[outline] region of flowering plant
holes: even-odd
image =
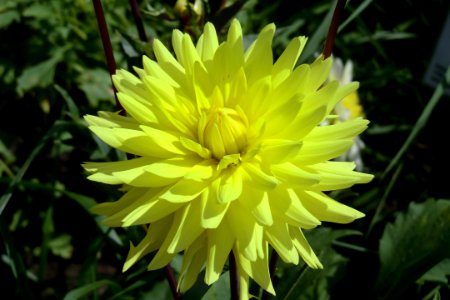
[[[232,253],[236,260],[241,289],[241,299],[248,299],[249,278],[253,279],[268,292],[275,294],[268,270],[269,249],[273,248],[284,262],[297,264],[301,258],[312,268],[323,268],[304,236],[303,229],[315,228],[323,222],[347,223],[365,215],[330,198],[325,192],[349,187],[357,183],[368,183],[373,176],[355,171],[355,163],[331,161],[352,147],[354,137],[367,127],[368,120],[358,118],[324,126],[320,126],[340,100],[357,89],[358,83],[340,85],[338,81],[326,82],[333,60],[320,56],[311,64],[295,65],[307,41],[305,37],[295,37],[277,60],[273,61],[271,45],[275,29],[273,24],[267,25],[248,49],[244,51],[241,24],[235,19],[231,24],[226,41],[219,43],[213,24],[207,23],[198,42],[194,44],[189,35],[175,30],[171,39],[176,59],[158,39],[153,42],[156,61],[143,57],[143,69],[135,68],[137,76],[121,69],[113,78],[119,100],[126,112],[126,117],[110,112],[100,112],[98,116],[85,116],[90,129],[110,146],[131,154],[135,157],[126,161],[84,164],[85,169],[91,173],[88,179],[109,184],[120,184],[125,194],[116,202],[99,204],[92,211],[106,216],[104,224],[111,226],[149,225],[145,238],[136,246],[132,245],[124,267],[125,271],[149,252],[157,251],[147,269],[152,270],[167,266],[177,253],[184,252],[179,285],[180,292],[184,292],[192,286],[205,265],[205,283],[212,284],[219,278],[227,258]]]

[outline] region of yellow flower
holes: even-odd
[[[332,199],[323,192],[351,187],[355,183],[368,183],[373,175],[354,172],[355,163],[329,161],[345,152],[352,145],[354,137],[367,127],[368,121],[358,118],[327,126],[320,126],[339,100],[358,89],[357,82],[341,86],[337,81],[325,82],[332,64],[331,59],[318,58],[311,64],[294,66],[306,42],[306,37],[294,38],[274,64],[271,45],[275,30],[274,24],[267,25],[248,49],[244,51],[240,23],[233,20],[226,41],[219,44],[214,25],[207,23],[197,45],[193,44],[189,35],[174,30],[172,42],[176,58],[156,39],[153,45],[156,61],[143,57],[143,69],[135,68],[138,77],[122,69],[113,77],[119,99],[127,113],[127,117],[109,112],[99,112],[99,116],[86,116],[89,127],[98,137],[112,147],[137,156],[127,161],[96,163],[87,163],[83,166],[91,173],[89,179],[103,183],[123,185],[124,195],[116,202],[98,204],[93,211],[106,216],[105,225],[121,227],[149,224],[146,236],[137,246],[132,244],[124,267],[125,271],[146,254],[157,251],[147,269],[154,270],[166,266],[177,253],[184,252],[179,284],[182,293],[192,286],[201,270],[205,267],[205,282],[210,285],[217,280],[231,251],[236,258],[241,288],[241,299],[248,299],[249,277],[270,293],[275,294],[268,271],[268,253],[271,246],[284,262],[298,264],[301,258],[312,268],[322,268],[321,264],[306,240],[302,230],[319,226],[322,221],[348,223],[365,215]]]

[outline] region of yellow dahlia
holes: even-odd
[[[124,266],[125,271],[146,254],[157,251],[148,266],[149,270],[159,269],[168,264],[177,253],[184,252],[179,284],[182,293],[192,286],[201,270],[205,268],[204,282],[211,284],[217,280],[231,251],[235,256],[241,287],[241,299],[248,299],[249,277],[270,293],[275,294],[268,271],[268,253],[271,246],[286,263],[298,264],[301,257],[311,268],[322,268],[321,264],[301,232],[320,225],[322,221],[348,223],[365,215],[332,199],[323,192],[350,187],[357,183],[366,183],[372,179],[372,175],[354,172],[355,163],[330,161],[350,148],[354,138],[367,127],[368,121],[358,118],[327,126],[319,125],[330,114],[337,102],[358,88],[357,82],[342,86],[336,81],[326,82],[332,63],[331,59],[318,58],[311,64],[294,66],[307,40],[304,36],[293,39],[279,58],[274,63],[271,44],[276,25],[267,25],[248,49],[244,51],[241,27],[238,21],[233,20],[226,41],[219,43],[214,27],[208,23],[196,45],[189,36],[177,30],[173,32],[172,43],[176,59],[158,39],[153,44],[156,61],[143,57],[143,69],[135,68],[137,76],[120,69],[113,78],[118,98],[126,111],[127,117],[110,112],[99,112],[99,116],[86,116],[89,127],[97,136],[112,147],[136,156],[131,160],[114,162],[88,163],[84,165],[93,181],[123,186],[124,195],[116,202],[98,204],[92,211],[106,216],[104,223],[109,226],[124,227],[149,224],[146,236],[137,246],[132,244]]]

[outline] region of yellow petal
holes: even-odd
[[[307,135],[314,129],[318,126],[325,116],[326,110],[326,105],[319,108],[305,113],[302,108],[296,118],[292,121],[288,127],[281,129],[278,135],[274,135],[274,137],[295,139],[296,140],[301,140]]]
[[[180,142],[182,146],[186,149],[198,154],[201,157],[207,159],[211,158],[211,151],[209,151],[209,149],[204,147],[198,143],[190,139],[182,137],[180,137]]]
[[[225,203],[230,202],[237,199],[241,195],[243,182],[242,176],[242,172],[241,168],[237,167],[229,167],[221,172],[220,183],[218,187],[217,193],[218,201],[221,203]]]
[[[114,214],[110,214],[103,222],[105,225],[113,227],[119,226],[126,227],[134,225],[148,224],[161,219],[167,216],[182,207],[182,203],[173,203],[159,199],[160,195],[168,189],[162,189],[154,188],[152,189],[147,189],[147,192],[136,198],[131,196],[134,194],[133,188],[118,201],[113,203],[109,203],[109,207],[98,206],[93,208],[94,213],[106,210],[104,209],[115,210]],[[121,206],[122,210],[118,210]]]
[[[308,187],[315,184],[319,182],[319,177],[311,173],[305,171],[300,168],[289,162],[273,165],[271,169],[274,175],[280,180],[288,185],[299,187]]]
[[[159,65],[171,78],[181,86],[186,86],[186,78],[184,73],[184,69],[165,46],[157,39],[155,39],[152,44],[155,55]]]
[[[145,105],[129,96],[129,95],[122,92],[118,92],[117,96],[120,102],[129,115],[130,115],[135,119],[142,124],[159,124],[158,119],[155,114],[148,105]]]
[[[296,190],[298,196],[304,206],[316,217],[320,220],[323,221],[339,223],[350,223],[356,219],[364,217],[364,214],[352,208],[338,202],[321,192],[307,191]]]
[[[323,84],[327,78],[332,66],[332,61],[331,57],[324,59],[323,55],[320,55],[310,66],[311,70],[309,76],[308,84],[305,88],[306,95],[310,93],[317,90]]]
[[[321,224],[320,220],[319,220],[305,208],[295,192],[291,189],[276,189],[273,191],[269,192],[269,197],[271,206],[273,209],[274,213],[285,216],[285,222],[290,224],[296,226],[309,229],[309,228],[313,228]]]
[[[268,268],[268,249],[267,242],[264,248],[265,255],[264,258],[259,258],[254,261],[250,261],[243,256],[240,252],[234,250],[235,256],[238,252],[236,260],[238,265],[242,268],[241,270],[243,271],[256,281],[259,285],[271,294],[275,295],[275,291],[272,284]]]
[[[289,263],[298,264],[299,260],[298,253],[292,241],[292,237],[290,236],[288,224],[284,222],[284,219],[282,215],[275,215],[275,221],[272,226],[266,228],[264,233],[267,240],[274,249],[280,256],[284,262]]]
[[[224,265],[233,246],[235,239],[234,235],[231,234],[231,230],[226,219],[224,219],[216,229],[207,231],[208,247],[207,261],[206,268],[205,277],[205,281],[207,284],[211,284],[215,282],[219,278],[222,271]]]
[[[277,82],[281,82],[283,80],[289,75],[296,63],[307,41],[307,37],[301,36],[303,37],[297,37],[291,40],[291,41],[281,55],[274,64],[272,72],[272,76],[274,81],[274,85],[277,85]],[[285,76],[282,75],[285,74]]]
[[[242,206],[246,207],[248,211],[250,211],[257,222],[262,225],[269,226],[273,225],[273,220],[267,192],[263,190],[254,188],[248,185],[245,185],[241,196],[239,200]]]
[[[211,188],[205,190],[201,195],[202,209],[201,226],[204,228],[217,228],[221,223],[227,211],[229,206],[229,202],[223,203],[218,202],[218,196],[216,195],[218,187],[220,183],[220,179],[216,179],[212,184]]]
[[[144,70],[146,74],[151,76],[162,80],[168,83],[172,86],[178,89],[179,85],[169,74],[168,74],[163,70],[159,64],[148,57],[144,55],[143,58],[143,62]]]
[[[214,55],[215,52],[218,47],[218,40],[215,28],[211,23],[207,22],[204,28],[203,39],[203,41],[200,56],[201,54],[202,61],[211,60],[213,59]]]
[[[302,145],[302,141],[296,141],[280,139],[267,139],[263,141],[261,148],[260,153],[264,164],[276,164],[291,160],[298,155],[299,152]]]
[[[160,198],[172,203],[183,203],[188,202],[199,196],[208,185],[208,183],[206,182],[197,181],[185,179],[181,179],[167,190],[167,191],[160,196]]]
[[[191,245],[189,247],[184,253],[183,261],[178,284],[179,289],[181,293],[185,292],[194,285],[201,270],[203,265],[206,258],[206,252],[207,252],[205,239],[202,235]]]
[[[322,269],[323,267],[313,250],[305,238],[300,228],[292,226],[290,226],[290,234],[293,238],[293,242],[299,253],[308,266],[314,269]]]
[[[105,127],[109,128],[122,127],[137,130],[139,129],[139,124],[132,118],[120,115],[116,113],[100,111],[98,112],[98,116],[86,115],[85,114],[84,118],[88,125],[95,126]]]
[[[243,163],[241,166],[244,172],[243,177],[245,183],[258,188],[265,190],[270,190],[276,187],[280,182],[277,178],[273,176],[268,174],[261,169],[261,167],[254,163],[249,162],[247,163]]]
[[[251,217],[249,217],[249,212],[241,205],[239,201],[235,201],[230,204],[226,217],[232,233],[236,238],[237,242],[240,246],[243,255],[249,260],[254,261],[257,259],[257,249],[258,247],[256,238],[257,224],[255,220]]]
[[[341,139],[352,138],[354,137],[366,129],[369,121],[361,118],[358,118],[350,120],[344,122],[340,122],[332,125],[322,126],[315,127],[308,136],[308,140],[315,141],[324,141],[332,139]]]
[[[320,182],[312,188],[318,191],[328,191],[347,188],[355,184],[360,183],[368,183],[373,179],[373,175],[352,171],[355,167],[355,163],[341,162],[323,162],[325,163],[314,164],[316,165],[305,166],[303,169],[309,172],[314,172],[320,176]]]
[[[251,85],[259,79],[266,76],[270,75],[272,70],[273,57],[272,50],[272,41],[275,31],[275,26],[273,23],[264,27],[258,36],[254,43],[247,51],[245,57],[245,69],[249,84]]]
[[[130,242],[130,248],[122,271],[125,272],[141,258],[147,254],[158,249],[161,245],[164,240],[165,235],[166,236],[172,222],[172,218],[170,216],[159,221],[153,222],[147,230],[146,236],[143,239],[136,247]]]
[[[313,164],[330,160],[337,157],[341,155],[351,147],[354,141],[350,139],[334,140],[316,142],[305,139],[302,147],[296,159],[295,158],[295,163],[301,165]]]
[[[204,232],[204,228],[201,227],[202,209],[202,204],[200,199],[196,199],[179,210],[174,214],[174,220],[171,228],[168,234],[171,238],[171,241],[167,249],[168,253],[177,253],[185,249],[196,240],[199,235]]]

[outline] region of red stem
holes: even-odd
[[[101,38],[107,62],[108,69],[111,76],[111,80],[116,71],[116,64],[112,48],[110,37],[108,31],[106,22],[101,2],[101,0],[92,0],[99,28]],[[165,273],[171,289],[174,299],[177,300],[181,298],[181,295],[178,293],[176,280],[170,265],[167,265],[164,269]],[[114,93],[116,101],[116,106],[120,111],[121,115],[125,115],[125,111],[120,103],[117,98],[117,91],[113,85]],[[137,5],[136,1],[130,0],[133,8],[133,3]],[[128,159],[133,158],[128,153]],[[138,27],[138,31],[139,29],[138,21],[136,22]],[[142,22],[140,23],[143,30]],[[139,33],[139,34],[141,38],[141,33]],[[144,34],[145,37],[145,31]]]
[[[230,252],[229,257],[229,271],[230,279],[231,295],[231,299],[234,300],[239,300],[240,292],[238,273],[237,269],[236,262],[233,252]]]
[[[140,40],[144,42],[148,42],[148,41],[144,26],[143,25],[142,19],[137,1],[138,0],[129,0],[133,16],[136,26]]]
[[[167,279],[174,299],[176,300],[181,299],[181,295],[178,291],[177,288],[177,284],[172,268],[169,266],[171,265],[168,265],[164,267],[164,271]]]
[[[335,8],[330,26],[328,32],[323,52],[324,58],[328,58],[332,53],[332,51],[338,28],[342,11],[343,11],[345,4],[346,0],[338,0]]]
[[[93,3],[100,34],[105,55],[109,72],[111,77],[111,82],[112,78],[116,71],[116,64],[109,35],[106,23],[102,6],[101,0],[93,0]],[[114,92],[115,99],[117,108],[121,111],[121,114],[123,114],[124,110],[117,97],[117,91],[114,86],[113,81],[112,85]]]

